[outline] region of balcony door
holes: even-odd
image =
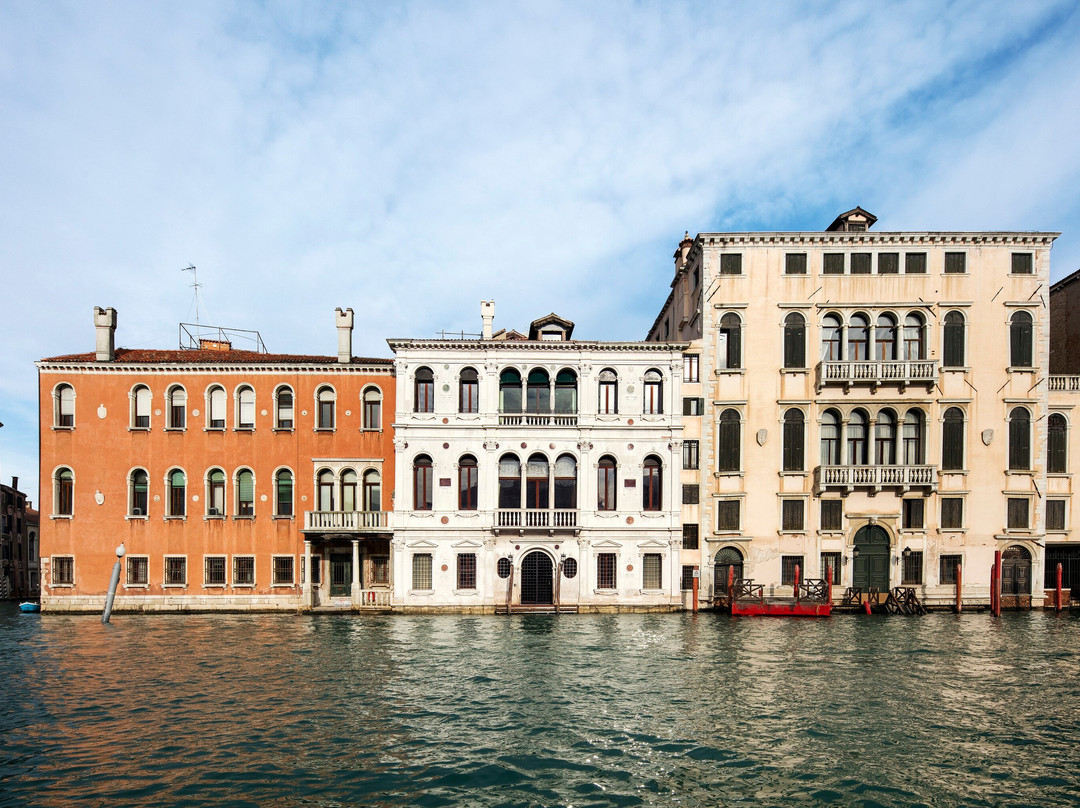
[[[875,525],[867,525],[859,529],[855,536],[854,545],[858,553],[853,562],[853,576],[852,585],[863,589],[876,588],[885,592],[889,586],[889,537],[884,529]]]

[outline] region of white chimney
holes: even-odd
[[[115,309],[110,307],[106,309],[95,307],[94,316],[96,335],[95,360],[104,362],[115,361],[115,349],[114,338],[117,318]]]
[[[492,331],[493,321],[495,314],[495,300],[489,301],[481,301],[481,314],[483,322],[482,340],[490,340],[492,337]]]
[[[349,364],[352,358],[352,333],[354,318],[353,309],[349,308],[344,311],[340,308],[336,308],[336,324],[338,332],[338,363]]]

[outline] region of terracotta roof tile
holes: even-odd
[[[187,350],[132,349],[118,348],[115,352],[115,363],[164,364],[317,364],[338,365],[337,356],[302,355],[261,353],[243,350],[231,350],[225,351],[201,349]],[[93,352],[45,358],[42,362],[106,364],[96,362]],[[393,364],[393,360],[384,358],[353,357],[351,364]]]

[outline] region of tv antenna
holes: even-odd
[[[193,281],[191,285],[194,291],[195,317],[196,324],[200,324],[200,314],[199,291],[202,287],[197,278],[197,272],[196,268],[192,263],[188,266],[180,270],[184,272],[191,272],[193,277]]]

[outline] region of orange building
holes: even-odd
[[[396,402],[392,360],[352,357],[353,310],[337,310],[338,356],[285,355],[234,349],[227,339],[203,340],[188,350],[115,349],[116,311],[95,309],[96,351],[39,361],[42,608],[49,611],[100,611],[103,605],[119,544],[125,548],[115,610],[303,609],[323,606],[388,607],[392,582],[390,511],[394,476],[393,417]]]

